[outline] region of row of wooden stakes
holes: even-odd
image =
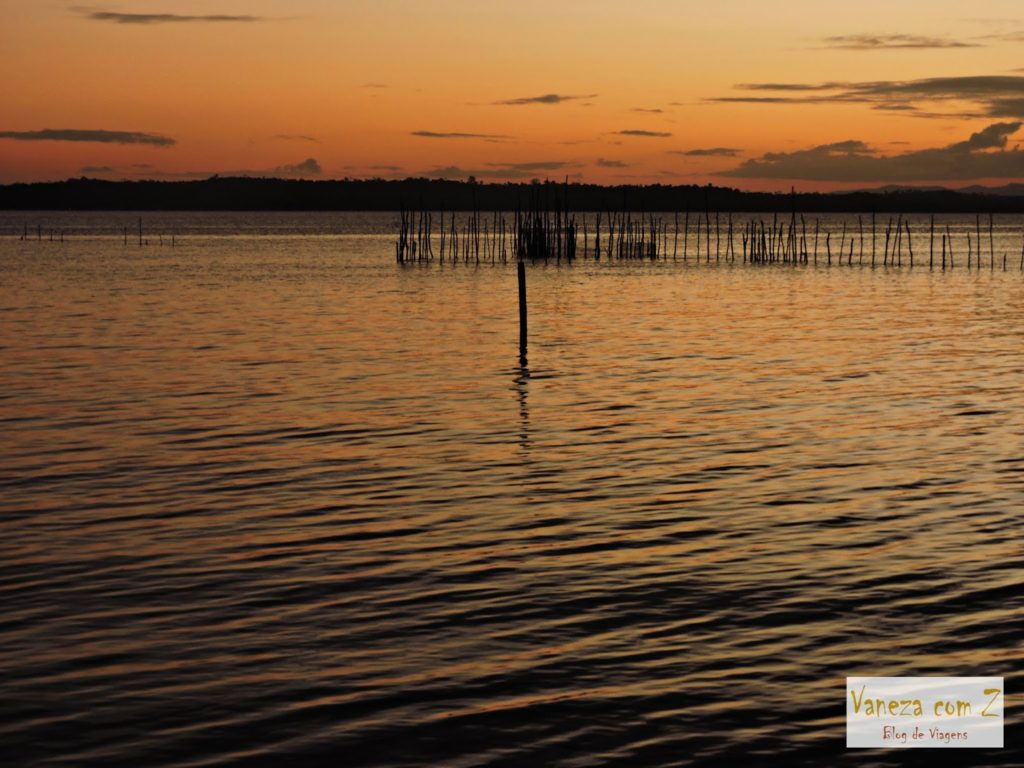
[[[883,232],[877,225],[875,214],[858,216],[855,231],[844,218],[841,230],[825,229],[817,217],[810,227],[804,215],[773,216],[771,220],[746,218],[737,236],[733,215],[707,212],[691,218],[689,212],[666,217],[628,212],[600,212],[594,215],[592,231],[588,214],[551,210],[516,211],[509,222],[501,212],[482,214],[474,210],[458,221],[455,212],[438,214],[439,226],[435,227],[434,213],[426,211],[401,211],[395,249],[397,262],[502,263],[512,260],[571,262],[577,258],[718,263],[740,261],[753,264],[799,264],[912,266],[925,260],[923,245],[915,256],[914,236],[909,219],[901,215],[887,218]],[[984,229],[981,216],[976,216],[974,232],[965,232],[967,268],[1008,268],[1008,254],[1003,250],[997,259],[993,218],[990,214]],[[954,268],[958,262],[954,236],[948,224],[936,228],[935,217],[931,215],[927,231],[917,231],[918,241],[926,237],[928,267]],[[1024,241],[1022,237],[1019,267],[1024,272]]]
[[[50,228],[48,242],[65,242],[65,229],[56,230]],[[142,218],[138,218],[138,246],[150,245],[150,239],[144,238]],[[19,240],[24,241],[29,241],[33,239],[30,235],[28,225],[25,224]],[[35,240],[41,242],[44,238],[42,224],[37,224]],[[123,227],[123,243],[126,247],[129,242],[129,231],[128,227]],[[173,232],[169,237],[168,244],[172,247],[176,246],[176,236]],[[163,233],[158,233],[157,238],[157,244],[163,247],[164,243]]]

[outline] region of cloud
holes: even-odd
[[[980,44],[942,38],[917,35],[901,34],[875,35],[868,34],[834,35],[823,39],[825,47],[846,50],[926,49],[941,49],[982,47]]]
[[[715,147],[711,148],[698,148],[687,150],[675,150],[668,152],[671,154],[696,157],[733,157],[739,154],[742,150],[734,148],[720,147]]]
[[[992,39],[1007,42],[1019,42],[1024,41],[1024,31],[1020,30],[996,34],[984,35],[985,39]]]
[[[608,168],[626,168],[630,166],[626,163],[619,160],[611,160],[602,158],[598,158],[595,164],[599,167]]]
[[[1017,98],[998,98],[991,101],[988,106],[988,116],[997,117],[1024,118],[1024,97]]]
[[[739,84],[736,88],[756,95],[726,96],[707,99],[713,102],[724,102],[788,104],[820,104],[853,103],[867,104],[876,109],[899,111],[918,117],[1024,117],[1024,77],[1012,75],[983,75],[977,76],[928,78],[913,80],[892,80],[857,82],[791,83],[757,83]],[[969,105],[966,111],[962,108],[954,113],[919,109],[921,103]]]
[[[985,17],[978,16],[964,18],[963,21],[982,25],[1001,27],[1008,25],[1013,25],[1019,23],[1020,19],[1008,17],[993,17],[989,16]]]
[[[641,113],[645,113],[660,114],[664,113],[664,110],[659,108],[634,108],[630,111]]]
[[[437,167],[423,173],[424,176],[439,178],[465,178],[471,176],[483,178],[490,178],[511,180],[537,177],[539,171],[552,171],[578,167],[577,165],[564,161],[539,161],[533,162],[509,163],[505,164],[495,163],[486,164],[484,168],[474,169],[465,169],[458,166]]]
[[[273,137],[275,139],[287,141],[295,141],[315,143],[319,143],[318,139],[312,136],[299,134],[278,134]]]
[[[436,167],[430,170],[422,172],[421,176],[436,178],[441,178],[445,179],[452,178],[462,178],[479,175],[476,171],[463,169],[457,166],[444,166],[440,167]]]
[[[993,124],[980,131],[975,133],[966,141],[950,145],[948,149],[956,151],[969,151],[989,149],[1004,149],[1008,142],[1008,137],[1021,128],[1022,122],[1014,122],[1012,123],[1001,123]]]
[[[420,130],[411,132],[411,135],[422,138],[443,139],[473,139],[496,140],[507,140],[512,138],[511,136],[498,134],[469,133],[459,132],[439,132],[424,130]]]
[[[138,177],[141,179],[163,179],[186,180],[193,180],[208,179],[220,176],[227,177],[250,176],[254,175],[259,176],[261,174],[251,174],[243,172],[236,172],[224,173],[213,171],[165,171],[154,169]]]
[[[208,178],[216,176],[232,178],[242,177],[257,178],[301,178],[320,175],[323,171],[318,161],[312,157],[295,164],[283,164],[272,169],[254,170],[185,171],[165,171],[153,170],[146,175],[155,178],[188,179],[197,179]]]
[[[742,89],[764,91],[795,91],[799,92],[808,91],[824,91],[840,89],[851,85],[850,83],[838,82],[828,82],[815,84],[801,83],[790,83],[769,82],[765,83],[753,83],[741,84],[736,87]]]
[[[293,165],[284,165],[276,167],[271,173],[271,175],[280,176],[295,176],[318,175],[322,173],[322,168],[316,159],[309,158],[301,162]]]
[[[672,136],[672,134],[668,132],[663,132],[635,129],[628,129],[615,132],[618,135],[639,137],[660,138],[667,138]]]
[[[578,95],[564,95],[553,93],[530,97],[522,97],[492,102],[492,104],[497,105],[515,106],[537,104],[552,105],[575,100],[595,98],[598,94]]]
[[[571,164],[565,161],[535,161],[531,162],[509,163],[487,163],[487,167],[528,172],[543,170],[559,170],[570,166]]]
[[[101,11],[92,11],[80,8],[75,10],[86,15],[91,20],[133,25],[144,25],[168,23],[192,23],[196,22],[219,23],[248,23],[264,21],[263,17],[248,15],[182,15],[170,13],[132,13]]]
[[[760,158],[746,160],[737,167],[717,174],[724,177],[785,179],[819,181],[862,182],[900,182],[962,180],[993,178],[1024,178],[1024,152],[1017,148],[1006,150],[1009,137],[1021,128],[1022,122],[993,124],[973,134],[966,140],[938,148],[920,150],[894,155],[881,155],[862,141],[850,140],[793,152],[767,153]]]
[[[370,178],[401,179],[408,175],[401,166],[386,164],[373,164],[375,165],[359,166],[346,165],[342,167],[347,179],[349,171],[355,172],[355,178]]]
[[[114,172],[114,168],[109,166],[85,166],[80,169],[80,173],[108,174]]]
[[[0,138],[14,139],[20,141],[55,141],[133,144],[142,144],[163,147],[171,147],[177,142],[172,138],[155,134],[136,132],[82,129],[44,129],[36,131],[0,131]]]

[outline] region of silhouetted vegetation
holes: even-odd
[[[470,211],[517,210],[534,196],[542,195],[548,208],[562,207],[578,211],[617,211],[674,212],[679,211],[788,212],[795,209],[805,213],[844,212],[942,213],[947,212],[1024,213],[1024,196],[941,190],[905,190],[840,193],[758,193],[713,186],[624,185],[616,186],[554,182],[490,183],[413,178],[402,180],[341,180],[319,181],[215,177],[196,181],[108,181],[82,178],[63,181],[0,186],[0,209],[19,210],[395,210],[412,207],[427,210]]]

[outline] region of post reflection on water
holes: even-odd
[[[518,367],[515,372],[514,383],[518,398],[519,412],[519,440],[522,451],[528,453],[530,446],[530,429],[528,400],[530,373],[525,347],[520,351]]]

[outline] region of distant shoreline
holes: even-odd
[[[1024,213],[1024,185],[1011,185],[987,194],[980,186],[967,191],[940,189],[906,189],[824,193],[762,193],[713,186],[623,185],[613,186],[552,182],[488,183],[426,179],[384,180],[297,180],[215,177],[196,181],[110,181],[82,178],[63,181],[0,185],[0,210],[195,211],[394,211],[399,209],[509,211],[530,207],[532,200],[552,209],[566,204],[573,211],[733,212],[796,213],[882,212],[889,213]]]

